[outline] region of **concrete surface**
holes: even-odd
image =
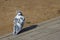
[[[0,40],[60,40],[60,17],[58,17],[53,19],[40,23],[36,24],[38,25],[33,25],[30,27],[23,29],[21,33],[18,35],[12,35],[12,33],[8,35],[1,37],[0,36]]]

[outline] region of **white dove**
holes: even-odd
[[[14,25],[13,30],[13,34],[17,34],[21,31],[24,24],[25,19],[24,16],[23,16],[21,11],[18,11],[17,14],[14,19]]]

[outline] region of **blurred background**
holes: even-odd
[[[25,23],[23,28],[28,27],[34,24],[40,23],[40,22],[48,20],[52,18],[54,18],[60,16],[60,0],[0,0],[0,36],[7,34],[12,32],[13,28],[13,22],[14,18],[16,15],[16,10],[18,10],[18,9],[22,11],[22,12],[25,17]]]

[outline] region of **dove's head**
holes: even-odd
[[[18,16],[19,15],[22,15],[22,12],[21,11],[17,11]]]

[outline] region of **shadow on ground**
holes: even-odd
[[[39,25],[33,25],[31,26],[30,26],[21,30],[18,34],[31,30],[37,27]]]

